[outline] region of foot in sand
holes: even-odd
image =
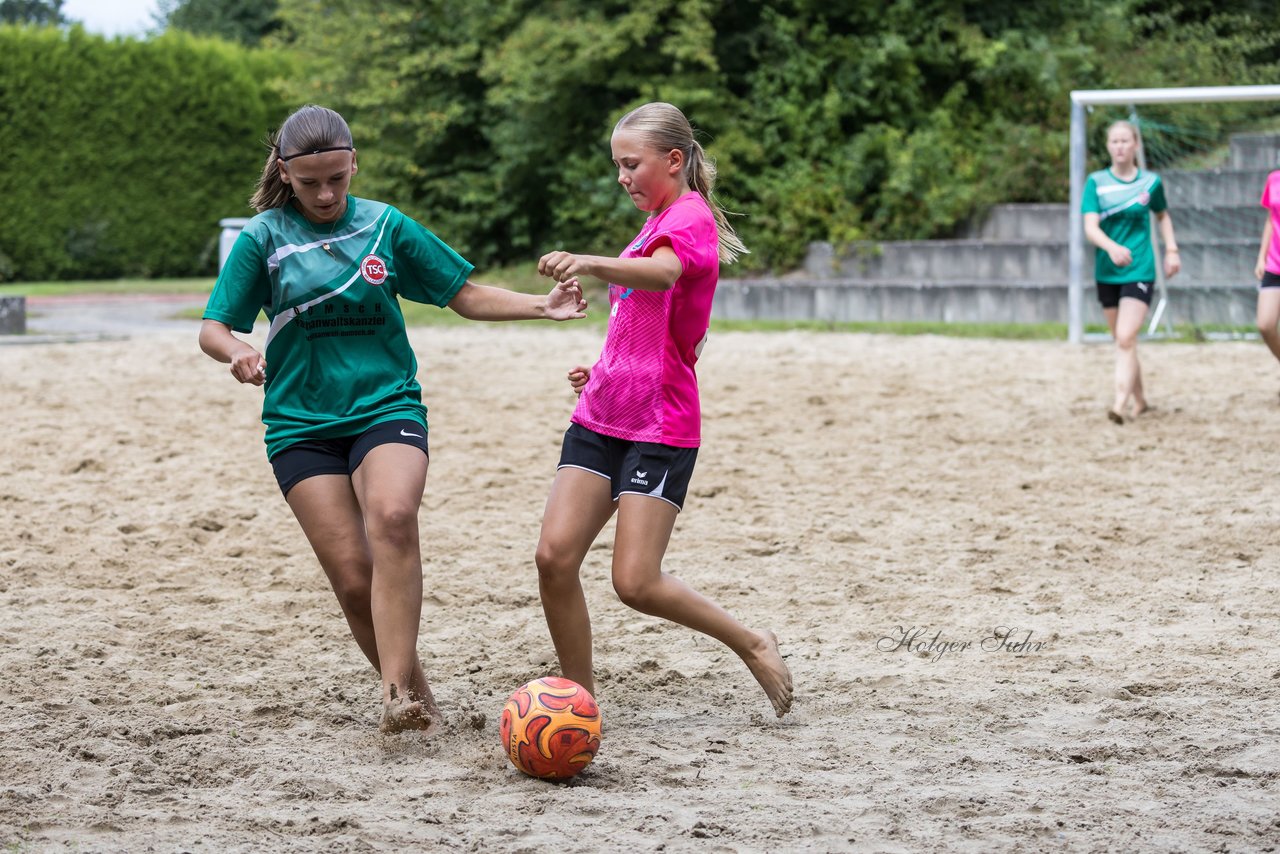
[[[379,728],[385,734],[392,734],[412,730],[423,731],[429,735],[433,733],[442,725],[443,719],[429,694],[426,699],[415,699],[412,694],[399,697],[396,685],[392,684],[390,688],[391,699],[384,701],[383,713]]]
[[[791,673],[780,653],[777,639],[774,633],[766,630],[758,633],[757,646],[743,659],[752,673],[765,691],[776,712],[777,717],[781,718],[790,710],[793,699],[793,690]]]
[[[1107,417],[1113,424],[1122,425],[1125,423],[1124,418],[1121,414],[1114,410],[1109,408],[1107,411]]]

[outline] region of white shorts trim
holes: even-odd
[[[635,491],[628,491],[624,490],[619,493],[619,498],[623,495],[637,495],[645,497],[655,498],[665,502],[676,508],[678,512],[682,510],[682,508],[669,499],[662,496],[651,493]]]
[[[612,480],[610,476],[601,472],[578,465],[572,464],[561,464],[557,466],[557,471],[567,468],[575,469],[594,474],[606,480],[610,481]]]

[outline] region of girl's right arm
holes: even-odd
[[[202,323],[199,338],[200,347],[205,353],[219,362],[230,363],[230,372],[240,382],[261,386],[265,380],[265,360],[255,348],[235,336],[228,325],[216,320],[206,319]]]
[[[1255,276],[1259,281],[1263,278],[1265,271],[1265,264],[1270,244],[1272,240],[1274,227],[1272,219],[1269,212],[1263,232],[1260,250],[1255,268]]]
[[[1086,237],[1093,245],[1107,253],[1113,263],[1118,267],[1128,266],[1132,261],[1132,254],[1127,248],[1114,241],[1105,234],[1100,226],[1100,216],[1096,213],[1084,213],[1084,232]]]
[[[649,257],[621,258],[577,254],[561,251],[548,253],[539,260],[538,270],[540,274],[561,282],[576,276],[587,275],[605,282],[645,291],[669,291],[683,272],[683,265],[669,245],[659,246]]]

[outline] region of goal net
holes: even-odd
[[[1106,128],[1116,120],[1130,120],[1140,131],[1139,166],[1161,174],[1183,266],[1181,272],[1169,282],[1157,263],[1157,292],[1148,318],[1147,335],[1171,333],[1175,324],[1211,338],[1253,326],[1257,284],[1253,274],[1267,213],[1258,205],[1267,173],[1280,167],[1280,85],[1170,89],[1080,91],[1072,92],[1070,237],[1069,248],[1069,339],[1077,343],[1096,336],[1086,334],[1086,329],[1103,321],[1093,296],[1093,246],[1084,239],[1081,201],[1086,175],[1109,165],[1105,142]]]

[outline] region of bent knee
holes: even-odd
[[[650,610],[655,587],[650,581],[623,577],[615,577],[613,581],[613,587],[621,602],[632,609],[644,612]]]

